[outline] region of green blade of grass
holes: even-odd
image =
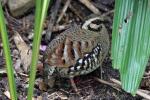
[[[17,100],[17,95],[15,82],[14,73],[12,62],[10,51],[8,39],[6,26],[4,17],[2,7],[0,2],[0,29],[1,35],[3,46],[5,58],[7,60],[5,60],[6,62],[6,66],[8,78],[9,85],[11,98],[13,100]]]
[[[124,73],[126,73],[121,75],[123,81],[124,81],[122,85],[125,90],[132,93],[133,94],[135,94],[137,89],[138,89],[139,85],[145,70],[147,62],[148,62],[150,51],[150,31],[149,27],[150,25],[150,17],[149,19],[150,13],[150,7],[148,4],[148,0],[141,0],[134,2],[134,7],[133,12],[135,12],[135,14],[133,16],[132,25],[131,29],[130,29],[133,34],[130,34],[129,45],[128,43],[128,48],[127,53],[128,51],[127,60],[128,58],[127,63],[124,64],[124,68],[125,67],[127,66],[127,70],[128,71],[124,72],[124,70],[121,70],[121,73]],[[128,84],[129,83],[131,84]]]
[[[135,94],[138,88],[144,72],[145,70],[146,65],[148,61],[150,53],[150,28],[149,30],[150,22],[150,5],[149,0],[126,0],[124,3],[124,0],[116,0],[115,9],[114,21],[113,28],[112,47],[112,51],[113,67],[119,69],[121,76],[122,87],[128,92],[130,92],[133,94]]]
[[[46,14],[50,0],[36,0],[36,12],[35,16],[36,14],[35,21],[34,36],[33,43],[32,56],[32,60],[31,64],[30,73],[29,86],[27,99],[30,100],[32,100],[33,91],[34,87],[34,83],[35,79],[37,64],[39,51],[39,48],[41,40],[41,33],[43,28],[43,24]]]

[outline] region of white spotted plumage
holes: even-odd
[[[69,68],[73,71],[76,69],[73,67]]]
[[[81,66],[77,66],[77,70],[80,70]]]
[[[83,60],[81,58],[78,62],[79,62],[81,65]]]

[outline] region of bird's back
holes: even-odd
[[[72,77],[80,75],[89,73],[96,69],[100,66],[104,59],[108,51],[109,47],[109,37],[106,29],[103,25],[100,32],[96,32],[88,30],[83,29],[82,30],[80,26],[75,25],[62,33],[59,35],[53,40],[51,42],[48,46],[48,47],[45,54],[45,64],[47,64],[46,69],[48,70],[52,70],[53,68],[53,71],[48,71],[54,73],[59,74],[63,77]]]

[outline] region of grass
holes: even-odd
[[[5,20],[3,12],[1,2],[0,4],[0,31],[3,45],[4,53],[6,64],[6,68],[8,79],[10,92],[11,98],[13,100],[17,100],[16,83],[15,85],[15,82],[14,73],[12,61],[10,50],[8,36],[7,28],[6,27]]]
[[[35,19],[34,34],[33,44],[32,55],[32,59],[30,71],[29,86],[28,91],[27,100],[32,100],[33,93],[34,87],[35,78],[37,65],[38,60],[39,50],[41,39],[41,35],[43,27],[43,23],[46,16],[46,14],[49,4],[50,0],[36,0],[36,8],[35,17],[36,15]]]
[[[39,48],[41,40],[41,35],[43,27],[44,19],[45,19],[49,4],[50,0],[36,0],[36,11],[35,18],[34,35],[33,43],[32,56],[32,61],[31,63],[30,72],[29,85],[27,98],[28,100],[32,100],[33,92],[34,88],[34,84],[36,72],[36,68],[38,59],[39,52]],[[9,45],[7,32],[4,16],[1,4],[0,2],[0,29],[2,40],[3,46],[6,62],[7,72],[9,84],[11,99],[13,100],[17,100],[17,95],[15,81],[14,75],[13,71],[14,72],[12,64],[12,62]]]

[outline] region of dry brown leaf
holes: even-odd
[[[27,45],[19,34],[20,33],[15,33],[14,37],[14,41],[20,53],[21,58],[21,62],[23,66],[23,68],[25,72],[26,74],[28,70],[31,63],[31,60],[32,52],[29,46]]]
[[[57,91],[52,93],[48,96],[48,100],[57,100],[59,98],[61,100],[68,100],[68,97],[61,92],[59,91]]]

